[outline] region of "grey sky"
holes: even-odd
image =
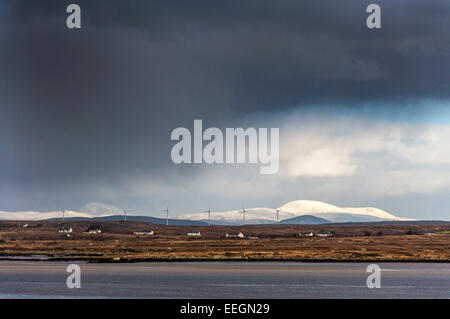
[[[410,154],[416,152],[417,140],[408,141],[408,134],[426,131],[441,137],[447,134],[440,129],[417,127],[418,118],[435,119],[449,110],[450,54],[450,3],[442,1],[376,1],[382,8],[382,30],[368,30],[365,26],[366,6],[374,1],[252,1],[50,1],[0,0],[0,210],[53,210],[64,206],[76,210],[91,201],[104,202],[138,212],[159,215],[167,202],[180,213],[201,210],[210,205],[222,209],[240,208],[243,201],[248,206],[278,206],[293,199],[316,199],[342,206],[362,205],[376,206],[402,216],[420,218],[449,218],[449,187],[435,178],[448,170],[449,163],[424,159],[415,163]],[[175,166],[170,159],[170,130],[180,126],[191,128],[194,119],[203,119],[205,125],[218,127],[255,126],[280,127],[284,147],[285,160],[280,175],[262,177],[255,166],[235,167]],[[290,148],[298,150],[303,141],[289,138],[297,134],[317,134],[317,149],[333,149],[333,131],[338,129],[346,143],[357,145],[332,156],[337,161],[323,165],[336,165],[345,175],[306,176],[287,154]],[[377,123],[379,132],[400,130],[388,123],[400,123],[402,153],[394,151],[398,144],[387,141],[383,147],[378,141],[370,152],[351,138],[365,126],[370,130],[371,119]],[[77,2],[82,8],[82,30],[75,31],[65,28],[65,6]],[[404,186],[408,178],[429,179],[425,188]],[[428,152],[442,154],[444,149],[425,138]],[[293,161],[301,174],[293,176],[286,169]],[[376,180],[381,171],[393,182],[389,185]],[[351,175],[343,167],[356,167]],[[318,130],[325,122],[329,130]],[[297,130],[307,124],[308,130]]]

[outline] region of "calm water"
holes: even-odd
[[[450,264],[446,263],[433,264],[427,263],[404,264],[398,263],[380,263],[382,270],[382,287],[378,289],[367,289],[366,284],[367,275],[366,270],[367,264],[357,263],[222,263],[150,263],[128,264],[93,264],[79,263],[82,271],[81,281],[82,289],[67,289],[66,284],[67,275],[66,270],[67,263],[33,262],[0,262],[0,298],[450,298]]]

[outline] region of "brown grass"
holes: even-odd
[[[75,230],[70,239],[63,239],[57,230],[61,223],[55,222],[48,222],[37,228],[26,229],[13,227],[6,222],[0,222],[0,255],[4,258],[21,255],[43,255],[67,259],[86,259],[92,261],[188,260],[266,260],[335,261],[450,261],[450,225],[404,226],[383,225],[379,226],[291,226],[200,227],[165,226],[131,222],[106,222],[98,223],[106,233],[99,235],[89,235],[83,232],[90,226],[88,222],[69,223]],[[295,236],[301,231],[322,231],[332,231],[334,238],[299,238]],[[240,230],[248,236],[260,237],[258,239],[228,240],[223,237],[226,232],[234,232]],[[141,229],[153,229],[157,234],[152,237],[138,238],[131,233]],[[189,240],[185,234],[193,229],[202,231],[202,238]],[[423,235],[424,232],[442,232],[435,235]],[[416,233],[419,235],[405,235],[408,233]],[[369,232],[372,236],[363,236]],[[384,235],[376,235],[381,231]]]

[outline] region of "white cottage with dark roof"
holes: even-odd
[[[187,236],[190,237],[199,237],[201,236],[201,232],[199,231],[191,231],[187,233]]]
[[[143,230],[141,231],[136,231],[135,230],[134,235],[141,236],[150,236],[154,235],[154,231],[152,230]]]
[[[71,227],[65,226],[63,228],[62,226],[59,230],[59,233],[72,233],[73,231],[73,229]]]

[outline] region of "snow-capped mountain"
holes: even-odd
[[[356,208],[343,208],[332,205],[322,202],[316,201],[298,200],[296,201],[292,201],[285,204],[279,208],[282,211],[293,213],[299,215],[318,213],[335,213],[344,214],[365,215],[375,217],[380,219],[389,220],[405,220],[405,219],[397,217],[387,212],[377,208],[368,207]]]
[[[317,201],[297,200],[285,204],[278,208],[279,220],[281,221],[290,219],[301,216],[312,216],[326,220],[330,222],[362,222],[385,221],[405,221],[410,219],[397,217],[387,212],[377,208],[368,207],[358,208],[344,208]],[[102,217],[114,215],[120,215],[121,211],[113,206],[97,203],[90,203],[79,212],[68,210],[65,211],[65,218],[89,218]],[[34,211],[24,212],[10,212],[0,211],[0,220],[40,220],[62,218],[62,211],[48,212],[38,212]],[[249,208],[245,210],[245,224],[272,224],[276,222],[277,209],[271,208]],[[226,225],[239,225],[244,224],[242,209],[236,210],[220,212],[211,212],[211,221],[213,224]],[[175,217],[175,219],[179,219],[197,221],[208,221],[208,213],[193,213]]]
[[[246,211],[245,216],[246,223],[256,224],[273,223],[276,218],[276,210],[269,208],[250,208],[245,210]],[[242,210],[231,210],[233,211],[217,212],[211,212],[211,219],[212,223],[222,225],[229,225],[243,224],[243,214]],[[195,213],[191,214],[188,214],[176,217],[174,218],[181,219],[208,221],[208,213]],[[290,213],[284,212],[280,212],[280,220],[295,217],[296,215]]]
[[[114,206],[106,204],[94,202],[91,202],[82,207],[80,211],[66,210],[64,212],[64,218],[89,218],[102,217],[114,215],[119,215],[124,214],[122,210]],[[27,221],[38,220],[55,219],[62,218],[62,211],[41,212],[37,211],[30,211],[12,212],[0,211],[0,220],[22,220]]]
[[[331,222],[360,222],[383,221],[399,221],[412,220],[405,218],[400,218],[380,209],[371,207],[353,208],[343,208],[322,202],[317,201],[297,200],[285,204],[278,208],[280,221],[293,218],[298,216],[309,215],[325,219]],[[245,214],[245,223],[248,224],[274,223],[276,220],[276,209],[270,208],[248,208]],[[232,224],[234,225],[243,224],[243,214],[242,210],[232,210],[234,211],[216,212],[211,212],[211,222],[215,224]],[[200,220],[204,221],[208,220],[208,213],[194,213],[180,216],[178,218],[193,220]]]
[[[22,212],[10,212],[0,211],[0,219],[5,220],[25,220],[23,221],[41,220],[58,218],[62,218],[62,211],[54,212],[38,212],[34,211]],[[65,218],[87,218],[98,217],[98,215],[94,215],[92,214],[72,211],[66,210],[64,214]]]

